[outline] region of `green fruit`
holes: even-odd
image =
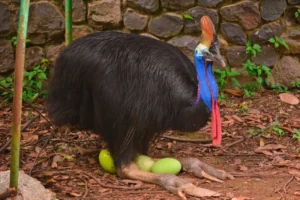
[[[104,149],[100,151],[99,157],[99,161],[102,168],[107,172],[112,173],[110,174],[115,174],[116,172],[116,168],[115,168],[113,159],[110,153],[107,149]]]
[[[164,174],[162,173],[169,174],[175,174],[175,175],[179,173],[181,169],[182,165],[181,164],[178,160],[171,158],[162,158],[154,163],[151,169],[151,172],[159,174]]]
[[[136,158],[135,162],[140,170],[146,171],[150,172],[151,170],[152,165],[155,163],[150,157],[144,155],[140,155]]]

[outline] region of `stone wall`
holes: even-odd
[[[199,41],[200,30],[199,23],[200,18],[204,15],[210,16],[216,27],[220,41],[222,55],[226,58],[227,64],[236,70],[242,71],[244,62],[247,58],[245,51],[245,45],[248,39],[263,46],[263,51],[253,58],[255,63],[265,65],[272,68],[274,80],[282,84],[289,85],[290,81],[300,81],[300,17],[296,18],[294,14],[300,7],[300,0],[121,0],[73,0],[73,38],[76,39],[92,32],[112,30],[140,34],[162,40],[178,47],[192,59],[193,51]],[[28,45],[26,55],[26,70],[37,64],[44,56],[53,63],[57,54],[64,48],[64,0],[53,0],[43,1],[33,0],[30,7],[30,11],[28,31],[28,38],[32,41]],[[16,33],[18,17],[18,9],[20,0],[0,0],[0,74],[14,69],[14,48],[10,40]],[[290,52],[280,47],[276,49],[267,41],[275,35],[284,39],[290,47]],[[193,19],[185,18],[183,14],[189,14]]]

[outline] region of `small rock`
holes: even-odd
[[[283,34],[281,37],[281,39],[283,39],[289,47],[290,50],[289,50],[282,48],[281,47],[281,52],[285,53],[286,54],[300,54],[300,43],[299,39],[295,39],[289,38],[288,33],[287,34]]]
[[[143,15],[139,14],[132,9],[130,8],[128,8],[125,13],[124,16],[124,25],[130,30],[142,30],[146,28],[147,27],[148,17],[147,15]]]
[[[43,44],[46,42],[51,41],[55,38],[59,37],[63,37],[64,35],[65,26],[64,17],[57,7],[53,4],[45,1],[35,2],[31,3],[29,16],[28,23],[28,37],[31,41],[32,44]],[[18,17],[16,17],[15,23],[15,27],[19,26],[18,25]],[[19,12],[18,10],[17,16],[19,16]]]
[[[209,16],[213,23],[215,27],[218,27],[219,19],[217,11],[213,9],[208,9],[200,7],[196,7],[189,9],[186,13],[191,15],[193,18],[193,20],[187,19],[185,19],[185,23],[184,32],[185,34],[196,33],[200,33],[201,31],[200,23],[200,19],[205,15]]]
[[[223,2],[225,0],[198,0],[198,5],[206,7],[216,7],[218,4]]]
[[[277,1],[271,0],[263,0],[260,7],[261,11],[261,16],[264,20],[268,21],[272,21],[278,19],[284,12],[287,6],[286,0],[275,0]]]
[[[177,35],[181,30],[183,27],[183,21],[182,16],[171,13],[167,13],[155,18],[151,19],[148,26],[149,30],[149,32],[159,37],[166,38]]]
[[[258,65],[263,65],[269,67],[274,66],[278,61],[279,56],[278,55],[276,51],[272,46],[268,45],[264,45],[263,47],[262,45],[262,52],[258,52],[257,55],[252,57],[253,62]]]
[[[246,47],[242,46],[231,46],[227,51],[226,57],[227,57],[228,62],[231,67],[242,67],[244,62],[245,62],[248,56],[247,57],[246,51]]]
[[[39,65],[41,61],[45,56],[43,48],[38,46],[33,46],[35,47],[30,47],[26,49],[25,62],[25,69],[28,71],[32,70],[34,66],[35,66]]]
[[[77,40],[79,38],[89,34],[93,33],[93,31],[89,26],[83,25],[79,25],[81,26],[73,26],[72,29],[72,38],[73,40]]]
[[[247,40],[246,39],[246,35],[240,26],[235,24],[229,23],[222,23],[221,26],[221,31],[224,37],[227,38],[228,41],[236,44],[245,45]]]
[[[88,19],[89,25],[98,30],[102,30],[110,28],[117,28],[121,26],[122,15],[121,10],[121,5],[120,1],[110,0],[101,0],[99,1],[93,2],[88,4]]]
[[[5,36],[10,34],[11,32],[12,26],[10,18],[11,17],[11,13],[9,9],[9,5],[2,2],[0,2],[0,33],[1,36]]]
[[[48,59],[51,65],[54,66],[55,62],[57,57],[65,47],[65,44],[61,44],[56,46],[51,46],[47,51],[46,56]]]
[[[155,37],[155,36],[148,33],[141,33],[140,35],[152,38],[157,40],[161,40],[159,38]]]
[[[277,35],[277,36],[281,34],[283,28],[282,27],[279,21],[275,21],[277,22],[272,22],[264,25],[259,28],[258,30],[254,31],[253,32],[251,36],[251,41],[254,43],[263,43],[268,42],[269,39],[275,35]]]
[[[300,40],[300,29],[289,29],[288,28],[287,33],[288,38],[293,39],[295,39]]]
[[[225,6],[220,9],[220,13],[223,18],[228,21],[233,22],[239,22],[244,28],[248,30],[256,28],[260,23],[261,21],[260,13],[257,7],[253,2],[249,1],[243,1],[238,3]]]
[[[288,3],[291,4],[300,4],[300,0],[288,0]]]
[[[188,8],[194,5],[195,3],[195,1],[193,0],[161,0],[161,4],[163,8],[167,8],[173,10],[180,10]]]
[[[22,171],[20,169],[19,173],[18,194],[16,198],[14,199],[19,200],[41,200],[39,199],[48,200],[55,199],[56,195],[48,189],[44,189],[46,188],[41,184],[41,182],[34,178],[26,174]],[[0,194],[1,194],[7,190],[9,185],[10,177],[10,171],[4,171],[0,172]]]
[[[126,4],[132,7],[136,8],[141,9],[147,12],[152,13],[156,12],[159,8],[159,0],[126,0]]]
[[[75,22],[84,22],[86,19],[86,15],[87,11],[86,10],[86,6],[83,0],[73,0],[72,3],[72,21]]]
[[[1,40],[0,38],[0,73],[9,72],[7,71],[13,70],[15,66],[14,65],[14,52],[12,44],[9,40]]]
[[[299,104],[300,100],[294,95],[289,93],[281,93],[280,95],[279,93],[280,100],[283,102],[287,103],[291,105],[295,105]]]
[[[197,46],[199,43],[200,37],[185,36],[179,37],[181,36],[177,36],[173,38],[168,41],[169,44],[173,44],[172,45],[180,48],[184,48],[188,49],[192,51],[194,51]]]
[[[300,63],[296,58],[289,56],[284,56],[275,66],[271,71],[272,75],[271,79],[270,80],[271,83],[280,84],[284,86],[292,87],[291,81],[296,81],[296,82],[300,81]]]

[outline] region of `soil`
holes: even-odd
[[[243,200],[247,199],[264,200],[276,200],[280,199],[293,200],[300,199],[300,132],[298,141],[296,137],[297,132],[300,128],[300,104],[292,105],[282,102],[277,94],[270,91],[262,91],[254,97],[248,98],[229,96],[220,103],[223,131],[222,147],[214,147],[209,143],[203,143],[198,139],[209,139],[209,125],[196,133],[190,133],[168,132],[163,135],[191,141],[181,141],[164,137],[156,138],[151,145],[149,156],[156,158],[171,157],[175,158],[192,156],[200,159],[217,168],[225,170],[235,176],[235,180],[225,180],[222,184],[195,177],[188,173],[182,171],[178,176],[187,180],[200,187],[220,192],[223,196],[214,198],[213,197],[199,198],[187,196],[188,199],[222,199]],[[43,185],[56,193],[58,199],[105,199],[109,200],[120,199],[138,200],[143,199],[180,199],[179,197],[156,185],[121,178],[117,175],[107,173],[99,166],[98,155],[100,150],[107,147],[105,143],[96,133],[81,131],[72,127],[68,132],[66,127],[52,128],[43,109],[43,102],[38,102],[35,107],[23,104],[22,127],[31,122],[29,126],[21,133],[21,140],[20,169],[41,181]],[[10,145],[6,149],[2,148],[10,138],[11,117],[12,111],[11,106],[0,102],[0,171],[9,170]],[[300,98],[300,92],[292,92],[296,97]],[[122,186],[116,190],[110,186]],[[92,177],[98,179],[102,186],[96,181]],[[279,124],[274,124],[277,120]]]

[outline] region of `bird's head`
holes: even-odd
[[[200,21],[202,32],[201,36],[200,43],[195,50],[195,59],[201,59],[208,62],[212,62],[213,64],[214,65],[224,67],[226,66],[226,64],[220,53],[219,48],[219,44],[215,29],[213,24],[211,20],[208,16],[203,16]]]

